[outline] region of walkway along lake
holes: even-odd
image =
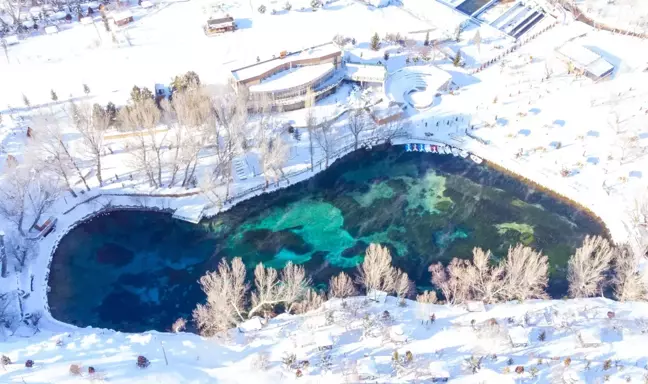
[[[560,201],[492,168],[458,157],[404,151],[403,145],[351,153],[311,179],[282,190],[253,198],[197,225],[172,219],[170,214],[154,212],[119,211],[100,216],[80,224],[61,240],[51,264],[49,304],[55,319],[81,326],[105,327],[123,331],[167,330],[179,316],[189,317],[196,303],[205,298],[196,280],[207,271],[215,269],[221,258],[241,256],[249,269],[247,277],[252,278],[252,269],[259,261],[279,269],[288,261],[304,264],[318,287],[325,288],[329,278],[343,269],[353,274],[369,242],[381,243],[391,248],[395,265],[407,271],[420,289],[430,289],[428,266],[435,261],[447,262],[454,257],[470,258],[473,247],[478,246],[491,250],[496,257],[505,256],[508,247],[520,242],[544,251],[550,260],[550,293],[557,298],[566,293],[566,262],[587,234],[603,234],[606,230],[597,220],[579,209]]]

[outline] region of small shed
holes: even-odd
[[[144,9],[149,9],[154,7],[155,6],[153,2],[148,0],[145,0],[141,2],[140,6]]]
[[[429,364],[428,368],[431,378],[431,382],[440,383],[448,382],[450,378],[449,372],[445,363],[441,361],[434,361]]]
[[[117,13],[112,16],[113,22],[114,20],[115,25],[119,26],[123,26],[128,24],[134,21],[133,15],[128,11],[122,11],[124,12]]]
[[[358,364],[357,368],[358,374],[360,380],[372,380],[378,377],[379,373],[376,365],[374,357],[361,358],[363,359],[358,360]]]
[[[371,300],[381,304],[385,303],[387,295],[387,293],[383,291],[375,290],[374,291],[373,289],[368,292],[367,297]]]
[[[586,348],[591,348],[600,346],[602,344],[601,335],[599,330],[595,328],[586,328],[588,329],[583,329],[578,332],[578,339],[582,346]]]
[[[403,343],[407,342],[407,336],[401,324],[397,325],[395,325],[390,328],[389,333],[390,338],[393,342],[398,343]]]
[[[479,301],[468,301],[466,304],[466,308],[468,312],[483,312],[485,311],[485,307],[483,302]]]
[[[329,333],[317,333],[315,342],[318,349],[318,351],[331,350],[333,347],[333,341]]]
[[[508,329],[508,336],[512,346],[515,348],[518,347],[525,347],[529,345],[529,337],[530,331],[522,326],[516,326]]]
[[[44,30],[47,35],[50,35],[57,34],[59,31],[58,27],[54,25],[50,25],[52,26],[46,26]]]

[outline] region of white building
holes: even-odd
[[[584,75],[593,80],[599,80],[611,75],[614,70],[614,66],[596,53],[572,41],[570,41],[556,49],[557,56],[567,63],[571,63],[575,70],[581,71]]]
[[[345,78],[350,81],[358,82],[362,84],[367,83],[383,86],[387,72],[386,68],[382,65],[378,64],[366,64],[346,63],[346,74]]]

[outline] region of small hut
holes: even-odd
[[[578,339],[582,346],[583,347],[588,348],[599,347],[602,343],[601,336],[599,330],[594,328],[586,328],[588,329],[583,329],[578,332]]]
[[[450,374],[445,363],[441,361],[434,361],[429,364],[428,368],[431,378],[431,382],[440,383],[448,382],[450,378]]]
[[[483,302],[481,301],[468,301],[466,304],[466,308],[468,312],[483,312],[485,311],[485,307]]]
[[[329,333],[320,333],[316,335],[316,340],[315,340],[318,351],[332,350],[333,348],[333,341]]]
[[[516,348],[519,347],[525,347],[529,345],[529,330],[521,326],[516,326],[509,329],[508,332],[509,339],[511,343],[512,347]]]

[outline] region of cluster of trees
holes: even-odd
[[[477,248],[473,249],[473,260],[454,259],[445,267],[439,263],[430,266],[433,284],[440,290],[447,301],[454,304],[475,300],[490,303],[511,300],[540,299],[549,297],[545,291],[548,280],[548,261],[546,256],[528,247],[520,245],[509,249],[507,257],[493,264],[491,252]],[[599,236],[588,237],[569,260],[567,278],[569,285],[568,295],[572,298],[586,298],[599,294],[603,295],[604,289],[611,285],[616,299],[623,301],[648,300],[648,287],[644,276],[638,269],[639,257],[627,245],[613,246],[606,239]]]
[[[344,298],[357,295],[361,287],[367,295],[379,291],[396,295],[403,303],[416,292],[414,285],[406,273],[392,266],[392,258],[388,248],[372,243],[366,251],[364,260],[353,277],[343,272],[330,279],[328,293],[315,291],[310,285],[311,281],[303,267],[288,263],[281,272],[258,263],[254,271],[254,291],[247,282],[245,266],[240,258],[235,258],[230,262],[222,260],[217,270],[206,274],[199,281],[207,297],[206,304],[199,304],[193,314],[194,322],[203,335],[212,335],[237,325],[253,316],[272,314],[278,305],[289,313],[300,313],[319,308],[327,298]],[[431,265],[432,281],[448,304],[460,304],[469,301],[492,303],[511,300],[544,299],[549,298],[545,291],[548,281],[548,258],[541,253],[523,245],[519,244],[510,248],[505,258],[495,263],[490,252],[475,247],[472,260],[454,259],[446,268],[440,263]],[[568,265],[569,297],[574,298],[591,297],[603,291],[607,284],[611,284],[616,298],[622,301],[648,301],[648,289],[643,274],[639,272],[637,256],[626,246],[614,247],[605,238],[588,236],[570,259]],[[415,298],[422,303],[437,303],[436,291],[426,291]]]
[[[280,272],[275,269],[265,267],[260,262],[254,270],[254,290],[246,280],[246,268],[240,258],[235,258],[230,262],[222,259],[216,271],[207,272],[200,280],[200,285],[206,296],[206,304],[198,304],[193,313],[193,321],[202,335],[209,336],[228,329],[254,316],[261,315],[266,317],[272,314],[278,306],[288,313],[303,313],[320,307],[326,299],[327,293],[315,291],[310,285],[311,281],[302,266],[297,266],[289,262]],[[414,291],[413,284],[408,278],[407,274],[391,266],[391,256],[388,249],[376,244],[371,244],[367,249],[364,262],[359,268],[355,280],[343,272],[330,279],[328,297],[344,298],[358,294],[355,282],[367,291],[378,290],[396,294],[401,298],[409,297]]]

